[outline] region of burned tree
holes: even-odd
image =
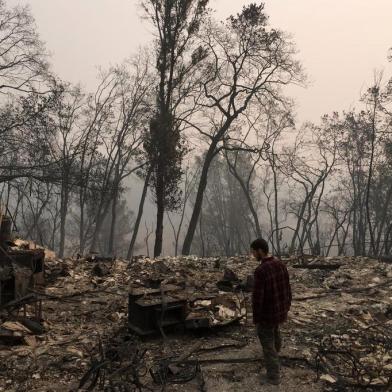
[[[21,127],[29,126],[39,117],[38,121],[41,121],[53,95],[49,97],[45,94],[53,90],[54,86],[47,61],[47,52],[39,38],[34,20],[29,7],[9,7],[4,0],[0,0],[0,94],[4,97],[0,109],[0,182],[11,181],[16,178],[24,177],[28,174],[41,175],[40,171],[34,171],[32,167],[41,166],[39,160],[25,162],[20,156],[29,150],[26,145],[32,146],[31,139],[19,138]],[[10,162],[10,152],[19,151],[19,158]],[[39,152],[38,146],[33,146],[34,150]],[[20,148],[24,149],[22,154]],[[30,136],[34,136],[33,131]]]
[[[187,96],[191,87],[190,81],[197,65],[203,57],[203,52],[193,50],[193,41],[206,11],[208,0],[144,0],[143,5],[146,14],[151,20],[156,30],[157,35],[156,44],[156,68],[157,72],[156,105],[154,116],[151,120],[149,128],[145,135],[144,148],[152,169],[151,181],[157,208],[156,236],[154,250],[154,256],[159,256],[162,251],[164,210],[175,210],[179,203],[179,184],[182,174],[181,165],[186,149],[181,133],[182,122],[178,114],[178,107]]]
[[[294,252],[298,245],[302,253],[305,243],[308,243],[313,254],[318,255],[321,253],[320,233],[319,224],[320,205],[327,188],[327,181],[333,172],[338,158],[337,143],[331,128],[327,122],[324,122],[322,126],[318,127],[310,124],[306,127],[298,134],[294,144],[292,148],[286,148],[284,160],[281,169],[294,186],[292,190],[291,214],[295,217],[296,222],[294,231],[291,239],[290,252]],[[300,188],[299,196],[296,201],[294,196],[298,195],[297,185]]]
[[[5,94],[12,93],[26,93],[39,91],[40,85],[48,80],[49,75],[48,70],[48,65],[46,59],[47,55],[43,45],[38,36],[34,20],[28,7],[23,7],[19,6],[12,8],[8,8],[5,1],[1,0],[0,3],[0,91]]]
[[[183,180],[182,191],[181,210],[177,211],[179,220],[176,227],[175,222],[171,214],[167,213],[168,219],[173,232],[174,242],[174,252],[175,256],[179,256],[178,255],[180,236],[186,216],[186,212],[188,208],[188,205],[197,182],[198,177],[199,173],[197,164],[193,171],[189,166],[186,167]]]
[[[272,100],[278,102],[282,100],[281,87],[302,80],[302,74],[300,65],[294,58],[295,51],[292,44],[282,32],[268,26],[268,18],[264,11],[264,4],[251,4],[243,9],[241,13],[228,19],[224,25],[218,25],[212,20],[202,38],[202,42],[209,55],[202,71],[207,77],[200,86],[202,96],[200,104],[209,122],[196,128],[208,143],[208,147],[202,169],[193,211],[183,246],[182,253],[186,255],[190,253],[192,243],[202,206],[204,192],[206,188],[209,168],[216,155],[225,148],[224,144],[228,144],[230,137],[230,132],[236,124],[253,105],[259,111],[263,111],[265,103]]]
[[[217,157],[213,162],[210,169],[209,178],[204,197],[205,201],[199,221],[199,232],[195,234],[195,239],[193,247],[197,254],[202,254],[205,256],[215,256],[222,254],[228,256],[232,256],[246,253],[254,234],[253,216],[247,202],[247,197],[238,180],[232,172],[223,154]],[[240,175],[250,173],[253,167],[253,162],[249,159],[249,155],[242,154],[237,156],[236,161],[236,167],[237,171]],[[255,179],[252,175],[249,184],[250,197],[253,198],[254,180]],[[196,194],[194,194],[190,201],[194,203]],[[200,163],[202,166],[202,159]]]
[[[117,216],[117,204],[124,189],[123,181],[145,165],[141,155],[141,149],[143,140],[142,135],[147,123],[148,116],[150,112],[150,105],[149,100],[151,92],[151,83],[148,72],[148,60],[139,56],[133,61],[111,70],[107,74],[110,78],[114,90],[113,99],[110,105],[110,115],[100,139],[104,147],[103,183],[99,187],[99,206],[95,211],[95,228],[92,236],[91,245],[92,251],[97,245],[98,238],[104,219],[111,208],[111,219],[109,240],[107,246],[107,252],[113,254],[115,250],[115,235]]]

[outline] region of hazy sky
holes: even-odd
[[[298,102],[298,116],[300,121],[311,120],[317,121],[323,113],[346,109],[355,104],[361,92],[371,80],[374,69],[384,69],[388,75],[392,67],[386,60],[388,51],[392,44],[392,0],[270,0],[265,3],[272,26],[280,28],[292,34],[310,82],[307,89],[296,88],[290,92]],[[151,39],[150,28],[147,22],[140,19],[141,11],[138,6],[139,0],[8,0],[8,5],[30,4],[42,39],[51,53],[54,70],[64,79],[73,82],[80,82],[91,91],[95,88],[97,67],[118,63]],[[211,0],[211,7],[217,10],[217,16],[222,19],[233,13],[239,12],[243,5],[251,2],[243,0]]]

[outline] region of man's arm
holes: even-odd
[[[257,268],[254,274],[254,282],[252,298],[253,318],[254,323],[256,324],[260,322],[259,314],[260,314],[262,309],[264,296],[264,288],[265,282],[264,275]]]

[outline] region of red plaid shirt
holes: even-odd
[[[288,272],[286,266],[279,260],[273,257],[268,257],[263,259],[260,265],[256,269],[254,273],[254,283],[252,299],[253,313],[253,320],[255,324],[260,324],[268,326],[276,326],[287,320],[287,315],[291,305],[292,296]]]

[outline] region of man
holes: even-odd
[[[281,348],[282,343],[279,328],[280,324],[287,320],[287,315],[291,305],[292,296],[288,272],[286,267],[281,261],[274,257],[269,255],[269,249],[268,244],[264,239],[260,238],[252,242],[251,246],[251,250],[254,257],[261,262],[254,272],[254,284],[252,297],[253,319],[257,329],[258,336],[262,346],[264,355],[266,370],[266,377],[261,378],[262,384],[271,384],[276,385],[280,384],[280,366],[278,354]]]

